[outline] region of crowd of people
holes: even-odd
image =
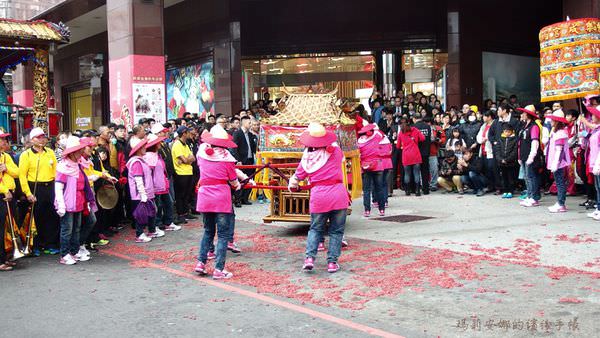
[[[373,206],[379,207],[380,215],[384,215],[387,197],[398,187],[407,195],[422,195],[441,189],[443,193],[472,194],[482,196],[488,193],[511,199],[520,191],[520,205],[524,207],[537,207],[543,195],[557,194],[557,202],[548,208],[550,213],[567,212],[566,195],[586,194],[587,199],[579,206],[595,210],[586,216],[600,220],[597,202],[600,162],[598,154],[599,96],[591,96],[585,99],[582,111],[574,109],[563,109],[561,102],[554,102],[551,106],[521,105],[515,95],[496,103],[487,99],[482,109],[475,105],[465,105],[444,110],[435,95],[426,96],[421,93],[393,97],[387,100],[376,91],[369,101],[371,115],[366,114],[364,107],[360,105],[354,112],[366,126],[357,130],[363,173],[364,216],[370,216],[371,206],[370,195],[374,200]],[[385,165],[386,159],[391,159],[391,165]],[[391,147],[383,144],[391,143]]]
[[[213,279],[232,278],[232,273],[225,270],[226,251],[241,252],[234,239],[235,209],[252,203],[249,197],[252,189],[255,158],[260,138],[260,120],[277,112],[276,105],[267,99],[231,117],[208,115],[204,118],[188,114],[163,124],[144,118],[130,130],[122,125],[108,124],[96,129],[61,133],[50,144],[47,134],[39,127],[28,130],[22,141],[24,148],[17,153],[11,152],[8,133],[0,133],[0,191],[6,203],[0,204],[0,220],[12,214],[20,225],[33,214],[37,229],[33,243],[33,256],[60,254],[60,264],[70,265],[89,260],[92,252],[109,243],[112,236],[128,225],[135,228],[135,243],[147,243],[172,231],[178,231],[189,221],[202,216],[204,230],[195,271],[206,275],[208,260],[215,260]],[[474,105],[444,109],[435,95],[426,96],[418,93],[386,99],[375,93],[369,102],[371,114],[360,105],[349,115],[356,120],[357,143],[361,156],[364,216],[370,218],[372,206],[383,216],[394,189],[402,189],[406,195],[426,195],[439,189],[444,193],[496,194],[508,200],[520,192],[520,206],[538,207],[543,194],[556,194],[556,203],[548,208],[551,213],[567,212],[566,196],[584,192],[588,199],[580,206],[595,210],[587,216],[600,221],[599,197],[600,191],[600,109],[598,97],[588,97],[582,110],[564,110],[559,101],[548,107],[519,104],[516,95],[497,103],[487,100],[481,109]],[[341,171],[344,156],[336,141],[336,136],[318,123],[311,123],[299,139],[306,147],[294,175],[288,180],[291,192],[301,188],[300,180],[310,179],[310,205],[311,221],[303,270],[313,270],[318,251],[324,251],[324,231],[329,228],[327,270],[334,273],[340,269],[338,261],[344,241],[346,210],[350,202]],[[100,190],[115,190],[114,207],[104,207],[96,201]],[[15,264],[5,252],[4,241],[0,241],[0,271],[12,270]],[[268,200],[260,192],[257,197],[260,204]]]

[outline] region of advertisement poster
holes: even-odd
[[[199,64],[168,70],[166,74],[167,106],[167,114],[169,119],[180,117],[186,112],[197,114],[202,117],[207,113],[215,114],[214,101],[214,85],[213,62],[207,62]]]
[[[132,88],[134,103],[133,119],[136,124],[141,118],[153,118],[156,122],[165,123],[165,111],[164,113],[165,106],[164,85],[160,84],[144,83],[133,83]]]
[[[508,98],[513,94],[518,95],[518,101],[522,103],[537,102],[540,100],[540,90],[539,73],[540,59],[535,57],[529,57],[507,54],[483,52],[482,58],[483,76],[483,99],[491,99],[495,102],[502,98]]]

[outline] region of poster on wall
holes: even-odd
[[[539,70],[540,62],[539,58],[488,52],[483,52],[482,59],[483,83],[483,100],[487,99],[491,99],[496,102],[502,98],[509,98],[512,94],[517,95],[520,104],[535,103],[540,101],[540,93]]]
[[[164,85],[153,83],[135,83],[132,85],[133,101],[134,109],[133,116],[134,122],[137,123],[142,118],[153,118],[156,122],[165,123],[165,115],[164,111],[165,107],[164,89]]]
[[[215,115],[214,98],[214,87],[213,62],[208,62],[199,64],[168,70],[166,75],[167,79],[166,83],[167,97],[167,114],[169,119],[180,117],[187,111],[202,117],[207,113]]]

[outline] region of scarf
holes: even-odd
[[[82,156],[78,161],[81,166],[85,169],[86,169],[90,168],[93,164],[91,160]]]
[[[320,148],[311,152],[306,149],[304,151],[300,164],[307,173],[311,174],[322,168],[326,164],[330,157],[332,153],[328,152],[325,148]],[[337,143],[335,141],[331,146],[338,147]]]
[[[154,152],[146,152],[146,153],[143,157],[144,161],[151,167],[156,167],[158,160],[158,154]]]
[[[69,157],[65,158],[57,164],[57,172],[67,175],[67,176],[78,177],[79,173],[79,163],[72,161]]]
[[[217,147],[211,147],[214,150],[213,154],[209,155],[205,151],[211,146],[206,143],[202,143],[199,147],[197,154],[197,157],[210,161],[215,162],[230,162],[237,163],[238,161],[233,156],[230,152],[223,148]]]

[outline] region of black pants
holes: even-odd
[[[4,264],[7,260],[7,256],[5,250],[4,236],[6,228],[4,227],[10,226],[5,221],[7,214],[7,207],[6,202],[2,201],[0,201],[0,232],[1,236],[0,245],[0,265]],[[4,194],[0,194],[0,198],[4,198]]]
[[[429,187],[430,189],[429,183],[431,179],[430,175],[429,160],[429,153],[423,153],[421,154],[422,162],[420,168],[421,175],[422,189],[424,193],[429,193]]]
[[[183,215],[189,213],[189,205],[195,186],[192,175],[175,175],[174,180],[175,187],[174,185],[176,200],[176,209],[178,215]]]
[[[234,198],[236,202],[248,202],[252,189],[243,189],[236,191],[234,195],[235,198]],[[252,159],[247,159],[242,162],[242,165],[252,165],[254,164],[254,160]],[[243,172],[249,176],[253,174],[255,171],[255,169],[245,169],[241,171]]]
[[[515,188],[515,184],[518,178],[518,166],[499,166],[500,173],[502,182],[502,193],[513,193]]]
[[[60,247],[60,241],[59,237],[60,231],[59,218],[55,210],[54,205],[55,194],[54,189],[54,181],[49,182],[38,182],[35,196],[37,200],[34,206],[34,217],[38,234],[35,243],[36,248],[57,249]],[[30,189],[33,193],[35,183],[33,182],[29,182]]]

